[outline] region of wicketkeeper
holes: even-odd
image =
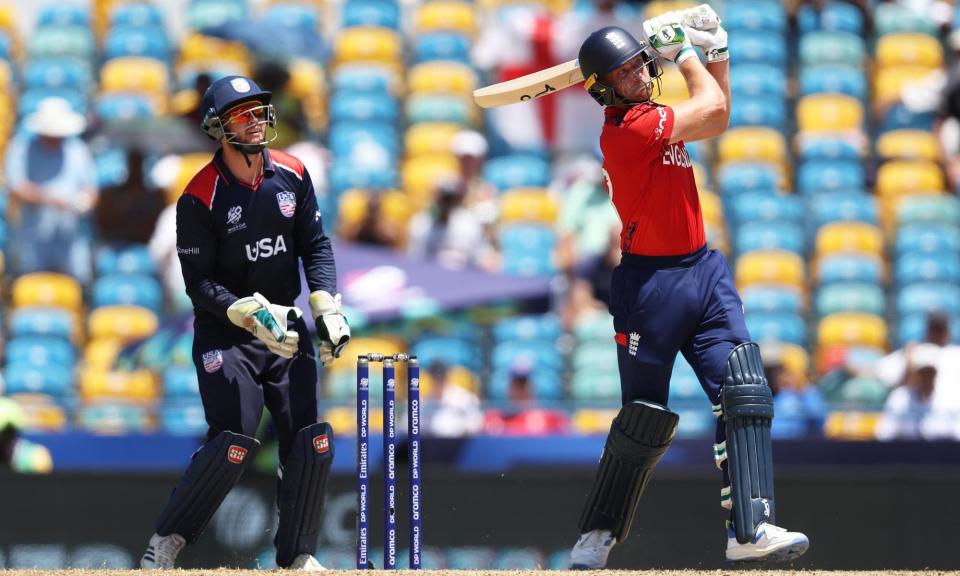
[[[731,560],[793,560],[804,553],[810,543],[805,535],[775,526],[770,430],[773,407],[757,344],[752,342],[744,321],[742,303],[723,255],[708,249],[694,173],[684,142],[716,138],[727,129],[730,105],[727,35],[712,9],[705,4],[687,11],[669,13],[642,24],[650,45],[613,26],[593,32],[580,47],[579,62],[588,92],[606,109],[600,141],[608,190],[623,225],[621,236],[622,262],[613,272],[609,309],[614,318],[623,404],[611,427],[597,474],[580,521],[580,536],[571,553],[572,569],[604,568],[612,547],[627,538],[638,502],[654,469],[672,442],[679,417],[667,408],[670,376],[677,353],[681,352],[696,372],[717,417],[715,459],[724,479],[720,503],[728,510],[726,559]],[[691,97],[671,107],[654,103],[660,92],[660,57],[677,63]],[[698,58],[695,46],[703,52],[706,66]]]
[[[265,147],[277,135],[271,92],[263,91],[249,78],[230,76],[214,82],[202,96],[203,132],[222,144],[211,161],[191,181],[177,203],[177,248],[187,292],[193,302],[195,315],[193,352],[208,429],[207,442],[196,452],[158,520],[140,567],[169,570],[183,546],[196,540],[224,498],[253,459],[260,442],[253,437],[265,406],[270,410],[279,438],[277,566],[315,571],[323,568],[312,555],[317,545],[325,486],[333,456],[333,432],[328,423],[318,421],[316,355],[301,311],[292,305],[301,287],[298,265],[302,262],[310,292],[309,301],[320,339],[320,360],[325,366],[339,356],[351,335],[337,294],[335,263],[330,241],[325,232],[309,174],[297,157]]]

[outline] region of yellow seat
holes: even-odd
[[[671,106],[689,98],[689,92],[678,67],[668,62],[661,61],[663,68],[663,73],[660,80],[661,94],[656,100],[660,104]]]
[[[427,154],[449,154],[452,150],[452,141],[454,136],[464,128],[460,124],[445,122],[421,122],[410,126],[405,135],[405,149],[408,156],[412,157]]]
[[[798,288],[802,288],[804,283],[804,263],[801,257],[794,253],[777,250],[759,250],[742,255],[735,262],[735,275],[738,288],[742,290],[748,286],[755,284],[781,284]]]
[[[886,162],[880,166],[877,175],[876,194],[883,199],[915,193],[939,192],[946,189],[946,184],[943,173],[939,165],[933,162],[921,160],[904,160]]]
[[[724,228],[724,219],[722,203],[718,194],[707,190],[701,190],[699,194],[702,213],[705,224]]]
[[[817,340],[818,346],[827,348],[838,345],[851,346],[868,346],[882,348],[886,348],[887,338],[887,327],[883,318],[871,314],[851,312],[838,312],[824,317],[819,323]]]
[[[340,229],[346,236],[352,236],[348,232],[354,230],[360,225],[367,213],[369,202],[369,192],[357,189],[351,189],[344,193],[339,200],[339,210],[338,214]],[[380,202],[381,218],[388,220],[391,225],[397,226],[404,231],[408,221],[412,215],[413,209],[407,197],[395,189],[380,193]]]
[[[897,66],[878,69],[874,78],[873,101],[875,105],[889,104],[900,100],[905,89],[909,90],[918,83],[926,79],[932,70],[911,66]]]
[[[177,169],[177,173],[166,191],[166,198],[169,204],[177,201],[190,182],[199,172],[202,168],[212,160],[212,156],[209,152],[184,154],[180,156],[180,163]]]
[[[100,338],[91,340],[86,346],[84,352],[84,368],[104,371],[108,371],[114,367],[119,354],[123,347],[123,343],[113,338],[107,339]]]
[[[378,62],[396,65],[401,64],[403,57],[403,46],[402,39],[396,31],[388,28],[372,26],[358,26],[341,30],[335,40],[333,48],[335,63],[340,64],[351,62]]]
[[[140,370],[128,372],[122,371],[107,371],[91,369],[81,371],[79,390],[80,396],[85,400],[115,399],[136,402],[152,402],[158,398],[160,387],[156,375],[148,370]]]
[[[357,426],[356,418],[356,411],[354,408],[342,407],[333,407],[324,411],[323,416],[324,420],[329,423],[338,435],[355,434]]]
[[[97,308],[90,313],[88,321],[90,337],[96,339],[114,339],[127,343],[143,339],[153,334],[157,330],[158,320],[153,312],[143,307],[128,305],[114,305]]]
[[[606,434],[609,430],[610,424],[617,415],[617,410],[589,409],[580,409],[575,412],[572,417],[572,426],[576,434]]]
[[[145,92],[158,95],[166,95],[168,88],[168,77],[167,66],[162,62],[153,58],[139,57],[121,57],[108,60],[101,69],[101,89],[105,92]]]
[[[808,377],[810,368],[810,355],[803,347],[795,344],[783,342],[771,342],[760,343],[761,351],[764,360],[779,361],[788,372],[804,379]]]
[[[844,411],[846,412],[831,412],[828,416],[824,426],[825,437],[832,440],[876,440],[876,428],[883,413],[876,412]]]
[[[433,200],[438,182],[457,178],[459,174],[459,164],[456,158],[451,154],[439,154],[435,155],[425,155],[407,159],[403,164],[401,176],[403,190],[410,200],[419,208],[424,206]]]
[[[917,33],[896,33],[881,36],[877,41],[876,52],[876,63],[879,69],[897,66],[910,66],[927,69],[940,68],[943,64],[943,50],[938,39],[930,35]]]
[[[776,163],[781,163],[785,161],[787,156],[787,144],[782,134],[776,130],[770,128],[754,127],[746,127],[729,130],[719,139],[718,148],[718,159],[720,163],[738,161],[756,161]]]
[[[468,95],[476,88],[476,76],[472,67],[458,62],[442,61],[420,63],[409,70],[408,77],[409,87],[412,93],[448,93]]]
[[[470,3],[445,0],[433,0],[420,5],[415,15],[415,26],[418,34],[441,31],[459,32],[466,35],[471,36],[475,33],[477,24],[474,6]]]
[[[684,0],[653,0],[646,5],[644,19],[653,18],[671,11],[675,11],[685,10],[689,8],[695,7],[697,3]]]
[[[13,395],[9,397],[17,402],[23,410],[25,419],[23,428],[30,431],[56,432],[61,431],[67,426],[67,416],[64,408],[58,404],[52,397],[44,394],[25,393]]]
[[[181,43],[180,48],[180,65],[195,65],[200,64],[209,65],[213,63],[229,63],[240,67],[246,74],[250,73],[252,60],[248,48],[241,42],[229,41],[196,33],[189,33]]]
[[[729,256],[730,252],[729,240],[725,227],[716,225],[715,224],[705,223],[705,231],[707,242],[710,247],[718,250],[726,256]]]
[[[357,358],[362,354],[379,353],[389,355],[407,351],[404,341],[387,337],[358,337],[351,338],[350,345],[346,347],[340,358],[336,359],[328,370],[356,370]],[[378,363],[376,369],[378,376],[381,368]],[[375,368],[370,368],[372,373]]]
[[[83,304],[82,297],[82,288],[80,284],[75,278],[63,274],[48,272],[36,272],[22,275],[13,282],[13,308],[28,306],[59,307],[76,313],[80,311]]]
[[[924,160],[932,162],[939,162],[939,151],[936,137],[930,132],[919,130],[902,129],[889,131],[879,137],[877,143],[877,150],[880,157],[886,159]]]
[[[557,202],[554,198],[550,196],[546,189],[538,188],[517,188],[506,191],[499,199],[500,207],[500,222],[507,223],[522,221],[550,224],[555,223],[559,209]]]
[[[821,257],[840,252],[847,252],[864,253],[882,258],[884,245],[882,232],[879,227],[867,223],[857,222],[833,222],[823,226],[817,231],[816,240],[816,257]]]
[[[838,94],[813,94],[801,98],[797,106],[797,114],[799,131],[822,132],[840,132],[863,129],[864,113],[863,105],[854,97]]]
[[[325,79],[323,67],[319,64],[310,60],[303,58],[295,58],[291,60],[289,68],[290,77],[287,86],[288,93],[292,96],[298,99],[306,99],[321,94],[325,91]]]

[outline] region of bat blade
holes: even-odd
[[[527,101],[539,98],[574,85],[584,80],[578,61],[574,59],[564,63],[517,78],[478,89],[473,92],[474,101],[482,108],[489,108],[508,105]]]

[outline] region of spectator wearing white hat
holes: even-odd
[[[928,440],[948,438],[952,437],[956,413],[945,407],[936,405],[934,394],[942,349],[934,343],[924,342],[911,347],[907,354],[907,368],[901,385],[892,390],[886,401],[884,412],[878,424],[876,433],[879,440],[924,439]]]
[[[11,140],[6,159],[6,177],[11,196],[18,204],[20,218],[11,226],[17,249],[11,256],[17,274],[38,271],[51,271],[71,275],[83,283],[90,282],[92,275],[91,249],[92,235],[89,215],[98,198],[94,160],[87,145],[78,138],[86,128],[85,118],[73,110],[66,99],[52,97],[41,100],[36,111],[24,119],[24,128]]]

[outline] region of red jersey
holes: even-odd
[[[702,214],[691,160],[682,141],[669,145],[674,123],[673,108],[644,102],[627,110],[608,107],[605,111],[605,122],[600,139],[607,188],[623,225],[621,233],[621,249],[626,253],[648,256],[670,256],[693,253],[706,243]]]

